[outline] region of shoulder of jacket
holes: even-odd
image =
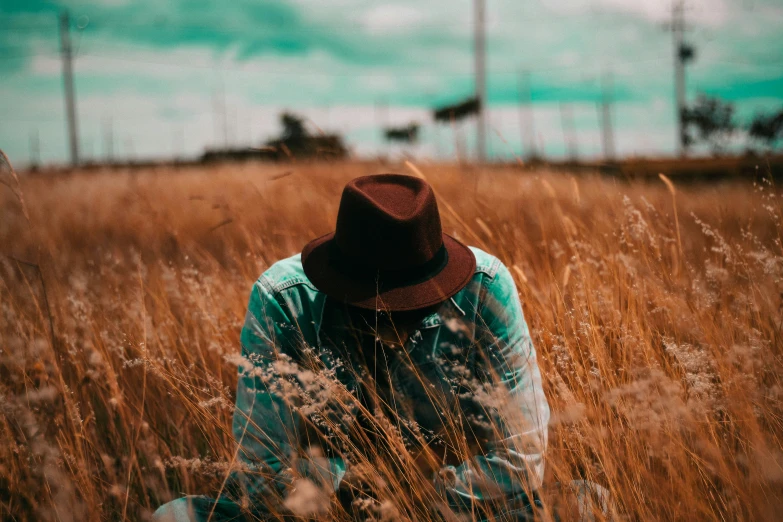
[[[277,261],[264,272],[259,278],[258,282],[262,284],[272,293],[277,294],[293,287],[300,286],[304,286],[316,292],[317,290],[304,273],[301,260],[301,252],[290,257]]]
[[[475,274],[485,274],[490,280],[494,278],[502,264],[498,258],[476,247],[471,246],[470,248],[474,255],[476,260],[476,265]]]

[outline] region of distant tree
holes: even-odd
[[[283,112],[279,117],[282,128],[281,134],[277,137],[266,141],[265,146],[256,148],[218,149],[205,151],[201,158],[201,162],[206,162],[230,160],[241,161],[254,159],[272,161],[312,158],[322,158],[333,159],[346,157],[349,152],[344,143],[341,135],[320,133],[314,136],[307,129],[305,125],[305,119],[293,113]]]
[[[416,143],[418,140],[419,124],[415,122],[411,122],[409,125],[401,127],[390,127],[385,129],[385,138],[389,141],[396,141],[408,143]]]
[[[453,120],[458,121],[470,115],[477,114],[480,110],[480,100],[476,97],[471,97],[455,104],[437,108],[433,110],[433,117],[436,122],[450,122]]]
[[[748,133],[751,139],[763,143],[768,149],[774,149],[778,142],[783,140],[783,108],[775,114],[764,114],[760,113],[755,116],[751,122],[748,129]]]
[[[686,131],[686,144],[701,142],[706,143],[715,154],[721,154],[725,149],[729,140],[736,130],[736,124],[734,120],[734,105],[729,102],[725,102],[718,98],[700,94],[695,102],[691,107],[684,109],[683,114]],[[696,137],[691,133],[694,129],[697,133]]]
[[[305,119],[293,113],[283,112],[280,116],[280,120],[283,130],[280,137],[266,142],[267,146],[273,149],[276,159],[308,158],[319,157],[338,158],[347,156],[348,152],[339,134],[326,134],[312,135],[305,126]]]
[[[305,127],[303,118],[289,112],[283,112],[280,116],[280,120],[283,127],[283,139],[301,139],[307,137],[308,133]]]

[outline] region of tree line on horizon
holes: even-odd
[[[699,144],[706,145],[715,156],[724,154],[731,140],[739,131],[744,130],[747,136],[746,153],[773,152],[783,139],[783,107],[776,111],[768,112],[757,112],[744,126],[736,120],[734,103],[701,92],[692,105],[684,109],[682,116],[685,126],[684,142],[687,148]]]

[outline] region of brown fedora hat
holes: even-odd
[[[424,308],[446,300],[467,285],[474,273],[476,265],[475,257],[468,247],[443,232],[434,192],[427,182],[417,177],[394,174],[382,174],[356,178],[347,184],[342,194],[335,231],[309,242],[301,252],[304,272],[317,289],[342,302],[362,308],[402,311]]]

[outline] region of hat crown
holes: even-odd
[[[433,259],[443,245],[442,228],[435,195],[429,184],[420,178],[396,174],[381,174],[356,178],[346,185],[341,198],[334,238],[342,256],[354,264],[377,270],[396,270],[409,268],[424,264]]]

